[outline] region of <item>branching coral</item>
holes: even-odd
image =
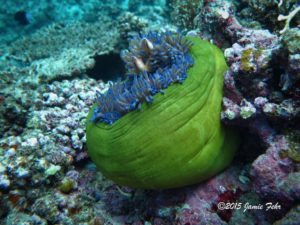
[[[283,21],[283,20],[287,21],[285,23],[285,27],[279,32],[282,34],[287,31],[290,27],[290,22],[300,10],[300,6],[296,7],[293,11],[289,13],[290,14],[285,16],[283,15],[279,15],[278,17],[278,21]]]
[[[226,133],[220,122],[221,103],[223,84],[223,74],[227,67],[222,53],[219,49],[208,42],[195,38],[182,38],[166,34],[162,35],[152,34],[148,36],[142,36],[132,41],[131,51],[122,56],[127,61],[128,80],[112,85],[107,94],[100,96],[99,101],[90,112],[87,119],[87,142],[89,154],[103,174],[119,184],[139,188],[157,189],[162,188],[173,188],[196,183],[209,178],[224,169],[230,162],[237,146],[235,138],[230,131]],[[113,119],[97,114],[103,110],[102,104],[107,108],[119,107],[126,110],[130,109],[133,101],[133,108],[140,107],[140,111],[131,111],[112,123]],[[187,50],[194,60],[194,65],[186,70],[191,61],[186,52]],[[153,50],[154,54],[149,56],[149,50]],[[164,94],[157,94],[163,88]],[[153,101],[151,104],[141,103]],[[131,99],[131,95],[138,96]],[[157,45],[161,46],[155,51]],[[193,45],[189,47],[192,40]],[[135,75],[136,71],[140,75]]]

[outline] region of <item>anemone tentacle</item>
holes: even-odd
[[[90,120],[94,122],[103,122],[108,124],[112,124],[126,114],[132,111],[140,108],[142,103],[152,103],[154,94],[161,93],[173,83],[183,83],[187,76],[187,69],[193,65],[193,58],[188,54],[189,49],[192,45],[192,42],[187,40],[180,35],[175,35],[169,32],[161,34],[153,32],[135,37],[131,40],[129,50],[121,52],[121,57],[125,63],[127,71],[127,78],[123,81],[116,82],[111,84],[108,90],[105,94],[98,94],[97,99],[97,107],[95,107],[93,115]]]

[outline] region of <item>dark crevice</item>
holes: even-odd
[[[108,80],[114,81],[118,79],[123,77],[125,73],[125,68],[124,63],[121,58],[119,54],[113,53],[108,53],[110,54],[98,55],[94,56],[95,62],[95,66],[92,68],[87,70],[86,72],[89,77],[97,80],[101,80],[105,82],[110,81]]]
[[[247,129],[239,129],[238,134],[235,135],[239,135],[240,145],[238,150],[234,158],[233,164],[238,164],[236,165],[243,164],[252,163],[258,157],[265,152],[266,147],[261,141],[261,140],[258,135],[252,132]]]

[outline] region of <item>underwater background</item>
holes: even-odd
[[[8,1],[0,0],[0,208],[0,224],[14,225],[33,224],[85,224],[90,225],[113,224],[151,225],[255,224],[300,225],[300,11],[300,0],[92,0],[66,0],[62,1],[34,0],[27,1],[15,0]],[[224,74],[222,106],[219,118],[225,128],[235,130],[239,145],[233,160],[227,168],[209,179],[189,186],[160,190],[137,189],[119,185],[104,176],[88,156],[86,130],[87,116],[94,103],[104,98],[104,94],[120,80],[124,80],[128,71],[151,70],[137,58],[131,62],[125,54],[127,49],[134,53],[134,40],[141,38],[145,51],[152,50],[151,35],[162,34],[173,35],[179,33],[184,36],[201,38],[217,46],[224,54],[228,69]],[[181,85],[185,85],[186,73],[173,77]],[[115,121],[115,114],[99,118]],[[147,94],[145,102],[151,106],[151,96]],[[187,66],[193,66],[188,57]],[[137,103],[132,110],[139,110]],[[151,65],[156,69],[154,59]],[[173,64],[177,65],[179,61],[173,60]],[[179,70],[175,67],[169,73]],[[171,42],[180,50],[176,42]]]

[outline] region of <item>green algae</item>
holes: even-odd
[[[288,143],[288,149],[286,150],[281,150],[279,153],[280,157],[283,158],[289,157],[292,160],[296,163],[300,163],[300,144],[299,146],[300,140],[300,132],[294,131],[295,132],[288,131],[288,132],[286,135],[286,136]]]
[[[61,182],[61,183],[58,187],[59,190],[64,193],[68,193],[74,188],[75,184],[75,182],[69,178],[64,178]]]
[[[256,69],[256,65],[252,62],[254,62],[258,61],[259,57],[262,55],[263,51],[263,49],[256,49],[251,48],[247,49],[242,52],[241,61],[241,69],[246,72],[251,72],[255,70]]]
[[[128,113],[111,125],[100,123],[95,124],[91,122],[87,123],[87,143],[89,155],[103,174],[117,183],[136,188],[157,189],[178,187],[200,182],[213,176],[221,171],[229,165],[234,155],[237,145],[236,137],[230,130],[226,130],[221,124],[220,117],[223,86],[223,75],[227,68],[222,52],[215,46],[198,38],[189,38],[195,44],[190,48],[190,53],[194,59],[195,63],[188,71],[188,77],[183,84],[174,84],[167,88],[164,95],[159,94],[154,96],[154,101],[150,104],[143,104],[141,110]],[[93,113],[93,107],[86,120],[89,121]]]

